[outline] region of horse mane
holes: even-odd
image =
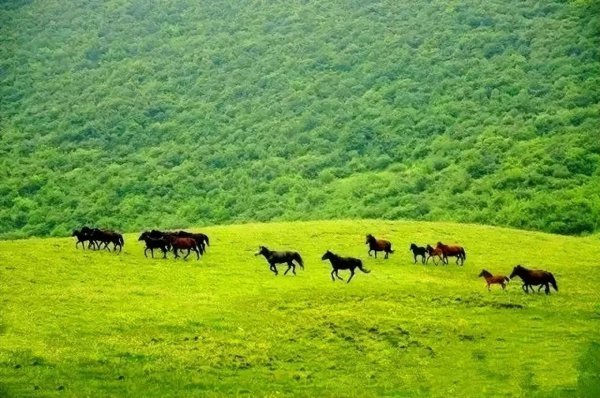
[[[481,272],[481,276],[482,275],[485,277],[492,277],[493,275],[489,272],[486,270],[482,270]]]

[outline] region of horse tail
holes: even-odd
[[[299,253],[295,252],[293,257],[298,263],[303,270],[304,268],[304,266],[303,261]]]
[[[203,236],[205,236],[205,240],[207,245],[210,246],[209,239],[210,238],[206,235]]]
[[[390,253],[394,253],[394,250],[392,250],[392,244],[390,243],[388,247],[389,254]]]
[[[505,276],[504,279],[507,283],[510,282],[510,278]]]
[[[558,292],[558,289],[557,284],[554,277],[552,273],[548,272],[548,274],[549,280],[552,285],[557,292]]]
[[[466,260],[466,252],[462,246],[461,249],[461,253],[463,257],[463,260]]]
[[[118,240],[121,247],[122,246],[124,245],[124,239],[122,235],[120,233],[118,236]]]
[[[358,260],[358,268],[364,273],[370,273],[371,271],[367,269],[363,268],[363,265],[361,260]]]

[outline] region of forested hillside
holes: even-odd
[[[126,230],[157,226],[165,228],[227,222],[361,217],[469,221],[572,234],[600,231],[600,7],[596,1],[552,1],[482,0],[452,1],[298,1],[118,0],[67,2],[55,0],[1,1],[0,6],[0,236],[63,235],[83,223]]]

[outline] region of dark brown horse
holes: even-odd
[[[435,265],[438,265],[438,262],[436,261],[436,257],[441,261],[443,261],[443,255],[442,250],[438,248],[434,248],[430,245],[428,244],[426,248],[428,256],[426,260],[426,264],[428,264],[429,259],[433,258],[432,262],[433,261]]]
[[[94,228],[91,233],[91,237],[95,242],[98,249],[106,249],[110,252],[109,244],[112,243],[113,245],[113,250],[115,251],[119,248],[119,253],[121,252],[124,244],[123,236],[119,233],[111,230],[102,230]],[[101,246],[104,245],[104,247]]]
[[[414,262],[416,265],[417,261],[417,257],[421,255],[421,260],[422,264],[425,264],[427,252],[427,248],[423,247],[420,247],[413,243],[412,243],[410,247],[411,252],[412,251],[414,258]]]
[[[200,257],[200,250],[197,243],[195,239],[190,237],[179,237],[174,235],[166,234],[162,236],[168,241],[171,246],[173,250],[174,258],[179,258],[178,250],[187,250],[187,253],[184,257],[186,260],[192,250],[197,254],[197,261]]]
[[[181,237],[188,237],[193,238],[196,242],[201,254],[204,254],[206,251],[206,246],[209,245],[209,239],[207,235],[202,233],[192,233],[185,231],[178,231],[171,234],[173,235]]]
[[[503,275],[498,275],[494,276],[489,272],[486,270],[482,270],[480,274],[479,273],[479,277],[484,277],[485,281],[486,280],[488,291],[490,291],[490,285],[493,284],[500,284],[503,290],[505,289],[506,285],[510,280],[509,278]]]
[[[331,274],[332,281],[335,281],[334,274],[339,280],[345,280],[338,275],[338,270],[350,270],[351,274],[347,282],[348,284],[353,277],[355,273],[355,268],[359,268],[363,273],[370,273],[370,271],[364,268],[360,259],[348,257],[341,257],[335,254],[328,250],[322,257],[322,260],[329,260],[331,263],[333,269]]]
[[[534,292],[533,286],[540,285],[540,289],[543,285],[545,288],[545,293],[548,295],[550,291],[549,285],[551,284],[556,291],[558,292],[557,284],[552,273],[542,270],[530,270],[520,265],[516,265],[510,275],[511,280],[515,276],[519,276],[523,282],[522,288],[524,292],[529,293],[529,288]]]
[[[279,275],[275,264],[287,263],[288,268],[284,273],[285,276],[291,269],[294,275],[296,275],[295,269],[296,265],[294,262],[295,260],[301,268],[304,269],[303,260],[298,252],[288,251],[272,251],[264,246],[260,246],[258,251],[255,256],[263,255],[268,262],[270,270],[276,275]]]
[[[436,248],[442,250],[442,258],[444,263],[448,265],[448,257],[457,257],[456,264],[458,265],[460,260],[460,265],[463,265],[466,258],[466,253],[463,247],[454,245],[455,246],[446,245],[441,242],[438,242]]]
[[[170,250],[171,246],[168,240],[163,237],[152,237],[149,231],[144,231],[141,235],[137,241],[144,241],[146,245],[144,252],[145,257],[147,257],[147,251],[150,250],[152,258],[154,258],[154,249],[160,249],[163,253],[163,259],[167,259],[167,252]]]
[[[375,252],[375,258],[377,258],[377,251],[385,251],[385,259],[387,259],[389,254],[394,252],[391,247],[391,242],[381,239],[376,239],[373,235],[369,234],[366,237],[366,241],[365,243],[369,245],[368,255],[371,256],[371,251]]]

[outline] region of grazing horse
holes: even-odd
[[[443,255],[442,250],[438,248],[434,248],[428,244],[426,248],[428,256],[426,260],[426,264],[428,264],[429,259],[432,258],[435,265],[438,265],[438,262],[436,261],[436,257],[441,261],[443,261]]]
[[[94,228],[91,233],[91,237],[96,243],[98,249],[102,249],[102,244],[110,253],[109,243],[113,243],[113,249],[115,252],[118,246],[119,252],[120,253],[124,244],[124,240],[122,235],[114,231],[108,230],[102,230]]]
[[[519,276],[523,282],[522,288],[524,292],[529,293],[529,288],[531,288],[532,292],[534,291],[533,286],[538,285],[545,287],[545,292],[547,295],[551,292],[549,286],[551,283],[553,287],[558,293],[558,287],[553,274],[547,271],[541,270],[530,270],[526,268],[521,265],[516,265],[510,275],[511,280],[515,276]]]
[[[156,238],[150,236],[150,232],[146,231],[141,234],[138,241],[144,241],[146,245],[144,252],[145,257],[147,257],[147,251],[150,250],[152,258],[154,258],[154,249],[160,249],[163,253],[163,259],[167,259],[167,253],[170,249],[170,244],[167,239],[163,238],[164,237]]]
[[[326,260],[328,259],[331,263],[333,269],[331,273],[332,281],[335,281],[334,274],[339,280],[345,280],[338,275],[338,270],[343,270],[347,269],[350,270],[351,274],[347,282],[348,284],[353,277],[355,273],[355,268],[359,268],[363,273],[370,273],[370,271],[364,268],[360,259],[348,257],[341,257],[335,254],[328,250],[322,257],[322,260]]]
[[[197,243],[195,239],[190,237],[179,237],[175,235],[167,234],[162,235],[166,241],[167,240],[173,249],[174,258],[179,258],[178,250],[187,250],[187,253],[184,257],[185,260],[189,256],[191,251],[196,252],[197,256],[197,261],[200,257],[200,251]]]
[[[284,273],[285,276],[291,269],[294,275],[296,275],[295,269],[296,265],[293,261],[295,260],[302,269],[304,269],[303,260],[298,252],[288,251],[272,251],[264,246],[259,246],[259,251],[254,255],[256,256],[263,255],[268,262],[270,270],[276,275],[278,275],[278,272],[276,268],[276,264],[283,263],[287,263],[288,268]]]
[[[417,257],[421,255],[421,260],[422,264],[425,264],[427,251],[427,248],[423,247],[420,247],[413,243],[412,243],[409,249],[413,252],[414,260],[415,265],[417,262]]]
[[[79,243],[83,244],[82,245],[82,247],[85,251],[85,243],[87,240],[88,244],[88,248],[92,248],[94,244],[90,234],[86,232],[83,232],[83,230],[73,230],[72,235],[73,236],[77,238],[76,247],[77,248]],[[88,227],[83,227],[86,228]]]
[[[365,244],[369,245],[368,255],[371,256],[371,251],[374,251],[375,255],[375,258],[377,258],[377,251],[385,251],[385,259],[387,259],[389,254],[395,252],[391,248],[391,242],[384,240],[376,239],[372,234],[366,235],[366,240]]]
[[[442,258],[445,264],[448,264],[448,257],[457,257],[456,264],[458,265],[460,260],[460,265],[463,265],[466,258],[466,253],[463,247],[459,246],[452,246],[446,245],[440,242],[438,242],[436,247],[442,251]]]
[[[490,285],[493,284],[497,284],[501,285],[502,289],[504,290],[506,286],[506,284],[511,281],[510,280],[509,278],[503,275],[500,275],[494,276],[489,272],[486,270],[482,270],[478,277],[482,277],[486,280],[488,291],[490,291],[491,290]]]

